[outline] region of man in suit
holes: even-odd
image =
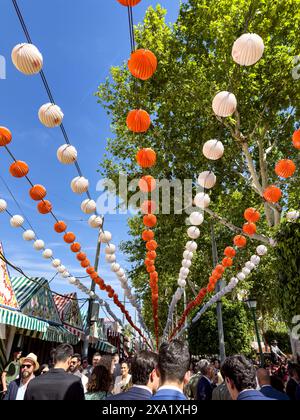
[[[267,397],[271,398],[275,400],[289,400],[289,398],[286,394],[281,392],[277,390],[271,386],[271,378],[267,370],[262,368],[261,368],[257,370],[257,378],[260,388],[260,392]]]
[[[20,359],[20,378],[13,381],[9,384],[8,390],[5,396],[4,400],[23,400],[28,385],[30,381],[34,379],[35,375],[33,373],[39,370],[39,364],[37,360],[37,356],[31,352],[29,355],[25,357]]]
[[[197,387],[197,400],[208,401],[212,400],[212,393],[214,388],[214,384],[213,383],[215,371],[214,372],[214,367],[208,360],[204,359],[202,359],[199,363],[199,369],[201,373],[201,377],[199,380]]]
[[[157,354],[149,351],[141,351],[134,357],[131,363],[131,368],[132,380],[133,386],[127,391],[107,398],[107,400],[150,400],[153,394],[157,389],[159,384],[159,380],[157,376],[156,369],[158,358]]]
[[[68,344],[61,344],[56,349],[54,356],[55,365],[47,374],[39,376],[31,381],[28,385],[24,400],[84,400],[84,392],[81,380],[80,378],[74,375],[67,373],[67,371],[70,365],[73,354],[74,354],[72,346]]]
[[[232,400],[273,400],[266,397],[260,392],[256,390],[257,385],[256,378],[256,372],[253,364],[240,354],[236,356],[232,356],[227,358],[223,364],[221,368],[221,373],[223,377],[227,386],[229,392],[231,396]]]
[[[296,394],[297,386],[300,382],[300,366],[294,363],[291,363],[288,368],[289,379],[286,388],[286,392],[289,397],[292,401],[296,400]]]
[[[157,369],[156,369],[160,382],[160,386],[157,392],[151,400],[187,400],[183,392],[184,386],[190,381],[190,373],[189,369],[190,365],[190,355],[187,343],[178,340],[174,340],[170,342],[166,342],[161,345],[159,352]]]

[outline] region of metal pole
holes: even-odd
[[[219,347],[219,352],[221,363],[223,363],[226,357],[225,348],[224,331],[223,327],[222,308],[222,303],[220,299],[217,303],[217,315],[218,325]],[[211,223],[212,250],[214,268],[218,263],[218,255],[213,223]],[[217,284],[216,289],[216,293],[218,293],[221,289],[221,279]]]
[[[91,322],[92,308],[94,300],[90,297],[89,301],[87,317],[87,323],[86,327],[85,334],[83,349],[83,357],[88,357],[88,351],[89,341]],[[101,232],[99,229],[99,234],[98,236],[96,253],[95,258],[95,262],[94,267],[96,272],[98,271],[100,252],[101,248],[101,244],[100,237]],[[95,291],[96,283],[93,281],[91,281],[91,285],[90,289],[94,292]],[[103,222],[104,224],[104,220],[103,218]]]
[[[256,333],[257,338],[258,342],[259,349],[260,355],[261,367],[264,367],[264,357],[261,345],[260,337],[257,320],[256,313],[256,312],[255,308],[251,308],[252,313],[254,321]]]
[[[184,311],[185,311],[187,307],[187,302],[186,291],[184,288],[183,298],[184,296]],[[185,328],[187,328],[188,322],[187,317],[185,320]],[[186,338],[186,335],[187,329],[186,329],[184,334]],[[177,326],[177,321],[176,324]]]

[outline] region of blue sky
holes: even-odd
[[[44,55],[44,70],[56,102],[65,113],[64,124],[71,142],[79,152],[79,162],[84,174],[90,180],[90,193],[97,199],[96,186],[99,179],[96,171],[105,151],[106,138],[110,136],[110,120],[93,95],[99,85],[109,74],[110,67],[119,64],[128,59],[130,48],[127,14],[127,9],[114,0],[53,0],[49,2],[37,0],[19,0],[19,6],[22,12],[33,42]],[[87,225],[87,217],[80,211],[80,203],[86,197],[74,195],[69,186],[70,182],[77,174],[74,166],[63,166],[56,159],[56,149],[65,142],[59,128],[48,129],[39,122],[37,112],[41,105],[49,101],[39,76],[28,77],[18,72],[11,63],[11,51],[15,45],[26,41],[12,4],[11,0],[0,0],[1,6],[0,55],[6,58],[6,80],[0,80],[0,125],[9,127],[13,134],[13,141],[9,147],[18,159],[26,161],[30,166],[30,176],[33,182],[45,185],[56,214],[68,223],[68,230],[73,231],[93,262],[98,233]],[[12,178],[7,171],[11,161],[5,150],[0,149],[0,168],[1,174],[17,198],[39,237],[45,241],[46,246],[53,249],[55,257],[60,259],[73,275],[81,276],[85,274],[61,237],[53,231],[53,218],[49,215],[44,216],[37,214],[36,205],[28,196],[29,186],[25,180]],[[0,236],[7,258],[31,276],[43,276],[49,279],[55,274],[48,261],[43,259],[41,253],[34,250],[31,244],[22,240],[22,230],[10,228],[8,214],[0,214]],[[113,243],[117,245],[128,238],[127,216],[107,215],[104,229],[111,231],[113,235]],[[121,297],[121,289],[117,279],[105,262],[102,251],[99,272],[107,283],[112,285]],[[160,0],[160,4],[168,10],[167,21],[174,22],[178,14],[180,0]],[[150,0],[144,0],[133,9],[135,23],[142,21],[146,9],[157,2]],[[63,278],[56,278],[52,283],[52,289],[60,293],[75,291]],[[16,214],[20,213],[0,179],[0,197],[8,201],[10,213]],[[123,267],[128,268],[124,255],[117,252],[118,261]],[[120,316],[116,307],[110,302],[115,313]],[[86,297],[77,290],[79,297]],[[101,297],[108,299],[97,289]]]

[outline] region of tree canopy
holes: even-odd
[[[106,157],[101,164],[101,173],[118,184],[119,172],[127,173],[129,181],[142,175],[135,161],[136,152],[141,146],[153,148],[157,153],[157,164],[150,172],[156,179],[179,180],[191,179],[195,183],[197,175],[204,170],[212,170],[217,176],[217,185],[211,192],[211,215],[207,215],[201,229],[198,251],[193,263],[189,277],[191,287],[187,288],[188,299],[194,298],[193,285],[199,288],[206,285],[212,268],[210,225],[214,220],[219,254],[221,259],[225,247],[232,244],[233,230],[216,221],[216,215],[240,228],[244,222],[243,214],[246,207],[256,207],[262,214],[258,232],[266,237],[274,237],[284,216],[284,211],[299,206],[299,172],[288,180],[279,180],[274,171],[275,163],[282,158],[299,159],[290,139],[299,116],[300,81],[293,79],[294,58],[300,51],[298,31],[300,20],[300,0],[190,0],[182,4],[177,22],[169,26],[165,21],[166,11],[159,6],[148,9],[144,21],[136,27],[137,47],[150,49],[157,56],[159,64],[154,77],[145,82],[138,81],[131,76],[125,63],[111,69],[111,77],[98,88],[97,96],[100,104],[106,108],[112,122],[113,137],[108,140]],[[159,274],[159,318],[163,330],[170,300],[177,287],[177,278],[187,237],[186,213],[165,215],[159,213],[156,236],[159,246],[156,266]],[[149,327],[153,326],[151,311],[151,293],[146,272],[142,263],[145,257],[145,246],[141,238],[142,218],[138,216],[128,220],[132,240],[122,245],[133,265],[131,280],[139,295],[144,301],[144,318]],[[272,250],[261,266],[241,287],[255,290],[260,309],[271,314],[282,310],[281,296],[276,292],[279,284],[274,251]],[[253,67],[240,67],[232,60],[231,51],[234,41],[245,32],[255,32],[263,38],[265,45],[264,57]],[[237,95],[238,111],[229,119],[216,118],[211,107],[213,97],[221,90],[227,90]],[[127,130],[126,115],[133,108],[144,108],[151,116],[153,124],[147,134],[137,135]],[[202,145],[212,137],[221,140],[226,148],[222,160],[215,162],[208,161],[202,154]],[[276,184],[283,189],[283,198],[280,205],[270,205],[263,200],[262,191],[269,184]],[[245,250],[241,251],[228,275],[235,274],[260,243],[252,238]]]

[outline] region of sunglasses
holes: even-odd
[[[25,364],[21,365],[21,367],[22,369],[27,368],[28,368],[28,369],[32,367],[32,365],[30,364]]]

